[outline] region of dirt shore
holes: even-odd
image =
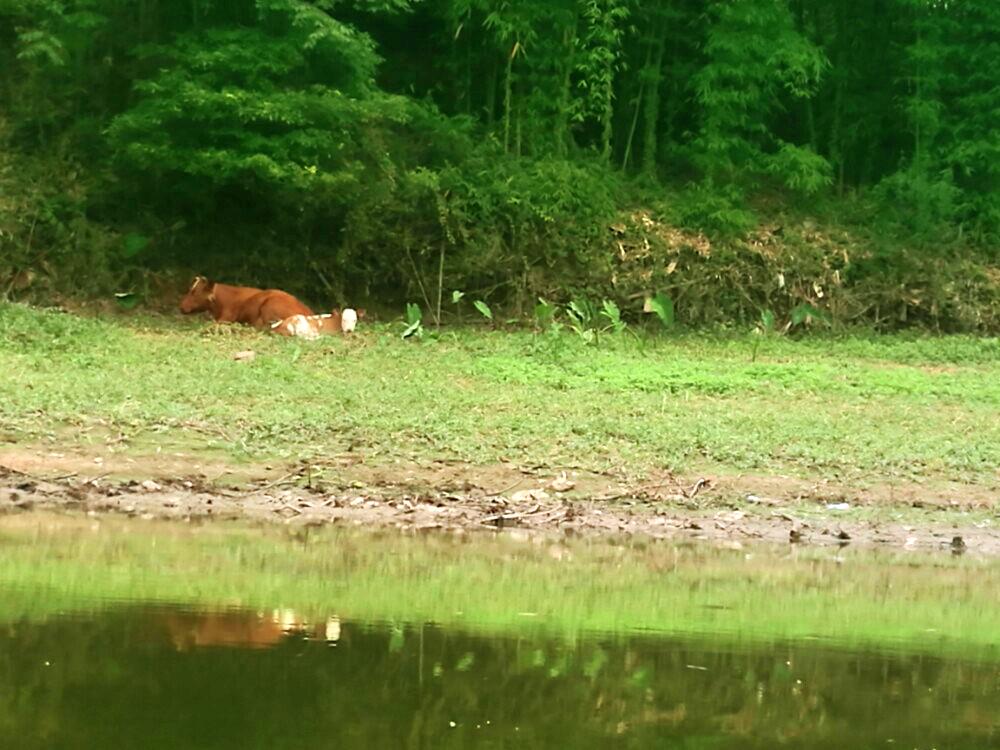
[[[417,466],[370,466],[350,455],[319,465],[235,467],[220,463],[195,463],[193,456],[107,457],[9,449],[0,453],[0,513],[16,513],[39,509],[88,514],[123,514],[141,519],[238,520],[312,526],[334,524],[430,531],[515,530],[564,534],[641,535],[653,538],[705,539],[736,545],[754,541],[807,544],[875,546],[1000,556],[1000,493],[997,488],[960,485],[871,485],[853,489],[828,482],[811,482],[784,477],[736,476],[677,477],[668,473],[639,479],[515,466],[478,467],[445,463]]]

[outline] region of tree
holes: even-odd
[[[802,98],[811,96],[828,64],[824,54],[797,31],[787,3],[783,0],[720,0],[709,5],[710,22],[704,47],[705,63],[695,76],[694,87],[701,110],[701,129],[693,144],[696,160],[710,184],[735,185],[750,175],[772,174],[791,188],[814,192],[830,182],[828,163],[807,147],[783,141],[775,136],[769,118],[785,97]]]

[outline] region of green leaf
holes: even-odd
[[[587,327],[591,326],[596,315],[596,310],[593,304],[585,298],[582,298],[577,300],[571,301],[567,307],[567,312],[581,325]]]
[[[408,324],[420,323],[422,319],[422,313],[420,308],[417,304],[411,303],[407,303],[406,310],[406,316]]]
[[[140,300],[137,294],[130,292],[125,292],[123,293],[115,293],[116,302],[122,309],[130,310],[136,307]]]
[[[541,297],[538,301],[534,308],[534,315],[539,326],[543,327],[551,322],[555,315],[556,310],[555,306],[549,303]]]
[[[620,309],[614,301],[610,300],[604,300],[602,307],[602,314],[613,322],[620,321],[621,318]]]
[[[453,290],[452,295],[452,303],[457,305],[465,295],[465,293],[461,291],[457,290]]]
[[[403,340],[414,336],[419,337],[423,335],[422,318],[422,312],[419,306],[413,303],[407,303],[406,308],[406,312],[407,326],[402,335]]]
[[[418,319],[418,321],[411,323],[404,331],[401,338],[406,339],[411,337],[415,335],[419,336],[422,331],[422,323]]]
[[[761,312],[761,328],[766,332],[774,331],[775,326],[775,315],[769,308]]]
[[[489,320],[493,321],[493,313],[491,309],[484,301],[480,300],[476,300],[473,304],[477,311]]]
[[[602,305],[602,309],[601,314],[608,319],[613,329],[619,333],[623,331],[627,325],[622,319],[620,309],[614,301],[610,300],[605,300]]]
[[[669,296],[663,293],[659,293],[647,300],[646,308],[657,316],[665,328],[671,328],[675,321],[675,314],[673,301]]]

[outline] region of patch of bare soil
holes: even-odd
[[[142,456],[134,456],[123,453],[99,452],[86,452],[78,450],[61,451],[44,448],[28,450],[5,447],[0,450],[0,471],[7,470],[50,479],[82,477],[92,479],[108,478],[117,480],[178,477],[192,475],[216,479],[232,478],[238,481],[266,478],[275,471],[267,467],[239,468],[227,462],[198,457],[182,452],[166,452]]]
[[[40,509],[183,520],[232,519],[304,525],[338,524],[423,530],[518,529],[549,533],[619,535],[712,540],[734,545],[757,540],[787,543],[876,546],[1000,555],[1000,488],[962,485],[875,484],[862,488],[783,477],[725,476],[678,477],[666,472],[635,479],[570,469],[564,471],[511,465],[479,467],[456,463],[370,465],[352,452],[326,462],[235,470],[222,463],[197,463],[187,456],[105,457],[98,463],[87,455],[40,454],[10,449],[0,453],[0,514]]]

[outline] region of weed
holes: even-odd
[[[601,315],[609,321],[609,329],[618,334],[623,333],[628,327],[626,322],[622,319],[620,309],[616,303],[610,300],[605,300],[602,306]]]
[[[537,303],[534,308],[534,322],[536,330],[541,331],[557,331],[562,326],[556,319],[558,308],[554,305],[549,303],[543,298],[539,298]]]
[[[673,301],[667,294],[659,293],[646,300],[644,309],[655,314],[665,329],[671,329],[675,322],[675,313]]]
[[[422,313],[420,307],[413,303],[407,303],[406,310],[406,327],[402,334],[402,338],[406,339],[411,337],[420,338],[424,335],[424,330],[422,322]]]
[[[458,290],[453,290],[451,297],[453,306],[454,304],[456,319],[460,324],[462,320],[461,300],[465,297],[465,292]]]
[[[493,310],[482,300],[476,300],[473,304],[476,310],[487,320],[492,323],[494,320]]]

